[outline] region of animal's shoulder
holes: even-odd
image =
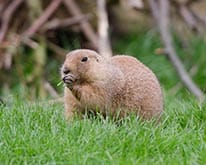
[[[117,56],[113,56],[111,59],[111,63],[116,66],[120,68],[122,71],[127,70],[136,70],[136,71],[140,69],[144,69],[143,70],[146,68],[145,65],[135,58],[131,56],[123,55],[115,55]]]
[[[111,61],[114,62],[122,62],[135,63],[139,62],[137,59],[131,56],[125,55],[116,55],[112,57],[111,56]]]

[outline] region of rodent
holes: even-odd
[[[67,54],[61,70],[62,79],[65,85],[64,93],[65,113],[67,119],[72,118],[75,112],[79,113],[83,113],[88,110],[97,111],[104,115],[117,116],[121,118],[130,114],[133,113],[144,119],[158,118],[161,116],[163,109],[163,98],[160,85],[156,77],[152,71],[142,63],[133,57],[125,55],[118,55],[106,58],[94,51],[86,49],[77,49]]]

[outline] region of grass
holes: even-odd
[[[135,117],[131,116],[123,120],[121,126],[109,119],[101,119],[101,117],[90,119],[86,118],[82,120],[76,119],[69,123],[65,121],[63,113],[63,106],[58,104],[48,104],[46,101],[37,103],[26,103],[20,100],[12,101],[8,102],[5,106],[1,106],[0,113],[0,164],[123,164],[200,164],[206,164],[206,107],[201,107],[193,100],[182,100],[166,97],[165,110],[161,122],[157,126],[153,121],[143,122],[138,121]]]

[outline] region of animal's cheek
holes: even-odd
[[[84,70],[84,71],[79,72],[79,77],[82,81],[85,80],[89,79],[90,76],[92,76],[88,71]]]

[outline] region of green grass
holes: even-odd
[[[26,103],[20,100],[10,101],[4,106],[0,106],[0,164],[90,164],[153,164],[192,164],[206,164],[206,107],[201,107],[193,100],[183,100],[166,97],[165,104],[165,111],[163,115],[162,120],[158,125],[151,121],[147,122],[141,122],[131,116],[123,120],[120,126],[110,119],[101,119],[101,117],[89,119],[87,118],[81,120],[77,118],[73,121],[69,123],[64,120],[63,105],[48,103],[46,101],[37,103]]]

